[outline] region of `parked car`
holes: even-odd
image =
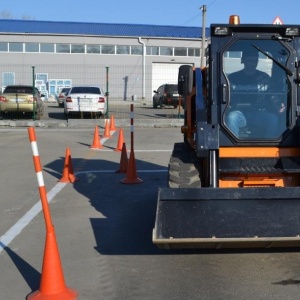
[[[44,111],[44,104],[41,98],[45,96],[39,92],[37,88],[30,85],[10,85],[5,87],[4,91],[0,95],[0,109],[1,115],[8,113],[21,113],[23,114],[30,113],[34,119],[39,120],[42,115],[43,117]]]
[[[63,107],[64,105],[65,100],[66,96],[70,90],[72,88],[68,87],[64,87],[66,88],[61,88],[59,91],[57,98],[57,100],[59,107]]]
[[[179,104],[178,84],[162,84],[158,89],[153,91],[155,93],[153,96],[153,108],[157,108],[159,106],[161,109],[165,106],[172,106],[176,109]]]
[[[107,100],[105,95],[101,87],[97,86],[73,86],[70,90],[65,99],[64,112],[67,115],[80,112],[81,113],[91,113],[91,117],[99,117],[105,114],[107,110]]]

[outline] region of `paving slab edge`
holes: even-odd
[[[0,128],[29,127],[57,128],[86,128],[93,127],[97,125],[104,128],[106,120],[104,119],[97,119],[93,120],[83,119],[70,119],[68,120],[55,121],[45,120],[36,121],[22,120],[0,120]],[[179,127],[183,125],[183,119],[134,119],[134,127],[151,127],[160,128],[175,127]],[[115,119],[115,123],[116,127],[131,127],[130,120],[126,119]]]

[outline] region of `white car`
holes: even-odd
[[[102,115],[106,114],[107,108],[107,100],[105,95],[101,87],[97,86],[73,86],[70,90],[66,96],[64,106],[64,113],[67,115],[78,113],[82,113],[81,116],[82,117],[84,113],[91,113],[91,117],[99,117]]]
[[[64,105],[65,100],[66,96],[70,90],[72,88],[68,87],[65,87],[60,89],[57,96],[57,100],[59,107],[63,107]]]

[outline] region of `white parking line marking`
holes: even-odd
[[[75,176],[76,175],[78,175],[88,173],[116,173],[116,170],[90,170],[88,171],[84,171],[76,172]],[[157,170],[137,170],[137,173],[154,173],[167,172],[167,169],[161,169]]]
[[[0,237],[0,253],[2,252],[4,248],[8,246],[13,240],[14,238],[18,236],[21,232],[33,219],[37,214],[41,212],[42,208],[41,202],[40,201],[34,205],[24,216],[20,218],[18,222],[9,229],[4,235]],[[64,183],[58,182],[47,195],[48,202],[52,202],[50,201],[65,187],[67,183]]]
[[[14,240],[31,221],[41,212],[42,208],[41,202],[39,200],[32,208],[26,212],[24,216],[19,219],[5,234],[0,237],[0,253]],[[50,203],[53,199],[68,183],[58,182],[47,194],[48,203]],[[117,170],[92,170],[88,171],[84,171],[76,172],[75,175],[78,175],[88,173],[115,173]],[[161,169],[157,170],[137,170],[138,173],[150,173],[167,172],[167,169]]]

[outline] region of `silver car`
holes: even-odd
[[[101,116],[105,114],[107,110],[107,100],[105,95],[101,87],[97,86],[73,86],[67,95],[65,100],[64,111],[65,114],[68,115],[76,113],[81,113],[81,118],[85,113],[90,113],[91,117],[96,118]]]
[[[65,100],[66,96],[70,90],[72,88],[68,87],[64,87],[66,88],[61,88],[58,94],[57,99],[57,100],[59,107],[63,107],[64,105]]]

